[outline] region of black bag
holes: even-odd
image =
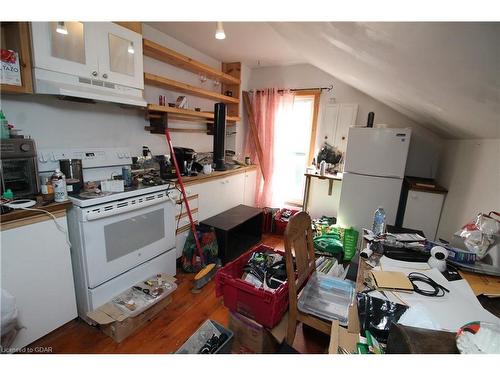
[[[392,322],[396,323],[408,307],[400,304],[373,297],[365,293],[357,293],[358,313],[361,333],[363,336],[367,329],[379,342],[386,344],[389,334],[389,329]]]

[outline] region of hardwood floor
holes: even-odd
[[[215,296],[215,281],[211,281],[204,287],[202,293],[196,294],[191,293],[193,274],[186,274],[179,270],[177,274],[178,288],[172,295],[172,301],[156,318],[120,343],[115,342],[96,328],[87,324],[80,319],[76,319],[70,322],[33,343],[28,347],[52,347],[52,353],[67,354],[92,354],[117,353],[128,354],[171,353],[177,350],[205,320],[210,319],[216,320],[224,326],[228,326],[229,312],[224,306],[222,299]],[[308,327],[304,330],[299,324],[293,347],[301,353],[324,353],[328,346],[328,337]],[[282,236],[272,235],[264,235],[263,243],[272,247],[283,249],[283,241]]]

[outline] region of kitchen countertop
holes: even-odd
[[[425,192],[441,194],[446,194],[447,190],[443,187],[439,185],[432,179],[421,178],[415,177],[405,177],[404,182],[408,186],[408,190],[420,191]]]
[[[325,179],[332,180],[342,181],[343,175],[343,173],[341,172],[336,173],[338,174],[330,174],[328,173],[323,176],[320,175],[318,171],[317,173],[305,173],[304,175],[307,177],[313,177],[321,179]]]
[[[248,166],[243,166],[239,168],[225,171],[214,171],[210,174],[206,175],[206,174],[201,173],[196,176],[187,177],[183,177],[183,182],[186,186],[205,182],[211,180],[222,178],[250,171],[256,170],[259,167],[256,165],[250,165]]]
[[[37,211],[33,211],[17,209],[1,215],[0,216],[0,222],[2,229],[10,229],[13,227],[29,224],[34,221],[32,219],[46,218],[50,219],[49,215],[43,212]],[[54,214],[54,213],[64,211],[72,206],[72,204],[68,199],[68,201],[59,203],[57,202],[53,202],[48,204],[38,203],[34,206],[29,208],[36,209],[42,209],[51,213]],[[17,225],[9,225],[14,223]]]

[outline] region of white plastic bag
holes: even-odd
[[[479,260],[484,258],[488,251],[491,245],[495,242],[496,238],[500,233],[500,222],[491,216],[494,215],[500,216],[497,212],[491,212],[487,215],[480,213],[477,216],[475,221],[467,224],[461,229],[460,236],[464,239],[464,243],[468,250],[475,253]]]

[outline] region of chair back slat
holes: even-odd
[[[284,234],[286,264],[289,283],[289,289],[292,283],[292,287],[295,295],[302,286],[309,276],[315,270],[315,260],[310,216],[305,212],[299,212],[290,218]],[[296,272],[297,278],[294,284],[291,281]],[[295,269],[293,266],[293,255],[295,255]]]

